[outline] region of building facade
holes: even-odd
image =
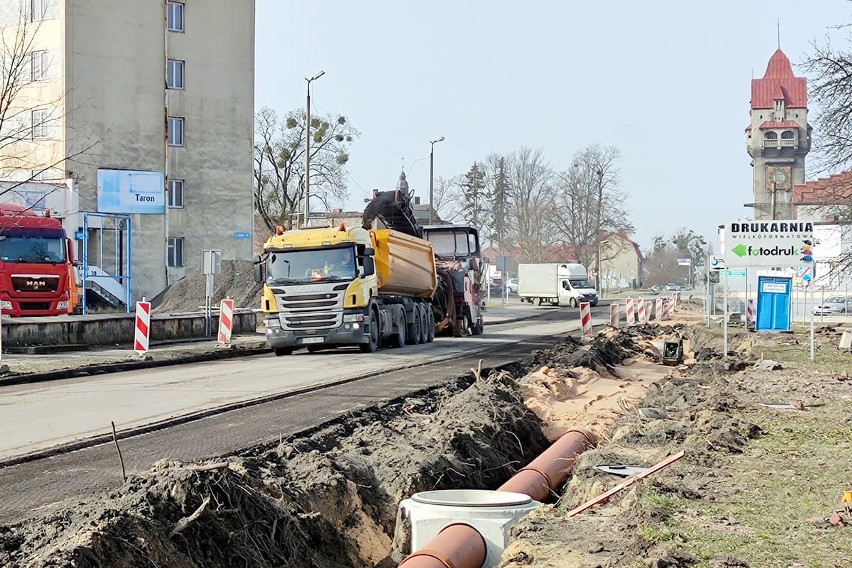
[[[780,48],[771,57],[763,78],[753,79],[751,84],[750,125],[746,128],[747,150],[752,159],[753,173],[754,219],[792,219],[793,185],[805,182],[805,158],[811,147],[811,128],[807,121],[807,78],[795,76],[788,58]]]
[[[132,288],[131,301],[153,296],[201,264],[203,250],[220,250],[224,259],[250,259],[253,252],[254,0],[0,0],[4,34],[21,33],[22,27],[32,40],[23,46],[26,73],[21,78],[21,94],[14,103],[26,121],[13,150],[0,158],[0,174],[5,181],[30,180],[44,183],[45,195],[41,202],[29,182],[25,201],[50,209],[64,220],[67,232],[78,239],[78,256]],[[105,198],[107,191],[121,192],[121,199],[111,206]]]

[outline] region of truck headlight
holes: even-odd
[[[345,314],[343,317],[343,322],[348,323],[356,322],[360,322],[364,321],[364,314]]]
[[[2,300],[1,302],[0,300],[0,310],[12,310],[13,308],[11,301]]]
[[[67,310],[69,305],[69,303],[66,299],[65,301],[59,301],[57,304],[57,309],[62,309]]]

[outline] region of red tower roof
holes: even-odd
[[[784,98],[786,108],[807,108],[807,79],[803,77],[798,77],[794,75],[790,61],[779,47],[770,59],[763,78],[752,80],[751,109],[769,109],[774,108],[775,99]]]

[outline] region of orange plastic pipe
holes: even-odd
[[[573,468],[578,455],[588,449],[596,445],[597,439],[593,433],[582,429],[572,429],[565,434],[544,452],[505,483],[497,490],[525,494],[537,501],[545,501],[550,496],[552,491],[558,489],[567,478]]]
[[[423,548],[406,557],[398,566],[409,568],[480,568],[485,561],[487,552],[485,540],[479,532],[470,525],[459,523],[449,525],[443,529]]]

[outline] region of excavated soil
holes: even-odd
[[[223,298],[231,298],[235,300],[235,308],[248,308],[257,309],[260,305],[262,285],[255,282],[252,271],[253,262],[245,260],[222,260],[221,265],[221,273],[214,275],[211,305],[218,306]],[[152,313],[199,312],[205,305],[207,276],[199,269],[195,269],[152,299]]]
[[[495,489],[572,426],[591,429],[602,439],[599,447],[583,454],[558,500],[529,514],[513,530],[513,539],[503,556],[504,566],[693,566],[697,559],[673,546],[661,546],[636,528],[669,512],[641,502],[643,484],[638,484],[605,507],[568,519],[566,512],[612,486],[612,477],[593,468],[597,464],[628,463],[651,465],[679,448],[687,452],[683,465],[658,472],[653,481],[656,490],[696,499],[721,486],[718,471],[723,455],[737,453],[762,430],[735,415],[748,397],[769,388],[765,379],[743,377],[739,370],[753,367],[754,356],[739,344],[730,348],[739,354],[723,364],[717,340],[700,332],[686,320],[673,325],[643,325],[603,332],[588,340],[569,339],[553,349],[533,352],[528,361],[478,377],[475,372],[379,407],[353,414],[275,446],[251,448],[239,455],[214,457],[203,463],[161,462],[144,475],[129,478],[122,488],[55,514],[0,528],[0,566],[138,567],[394,567],[406,554],[403,535],[394,536],[398,503],[418,491],[459,488]],[[659,364],[662,339],[681,339],[699,355],[673,367]]]

